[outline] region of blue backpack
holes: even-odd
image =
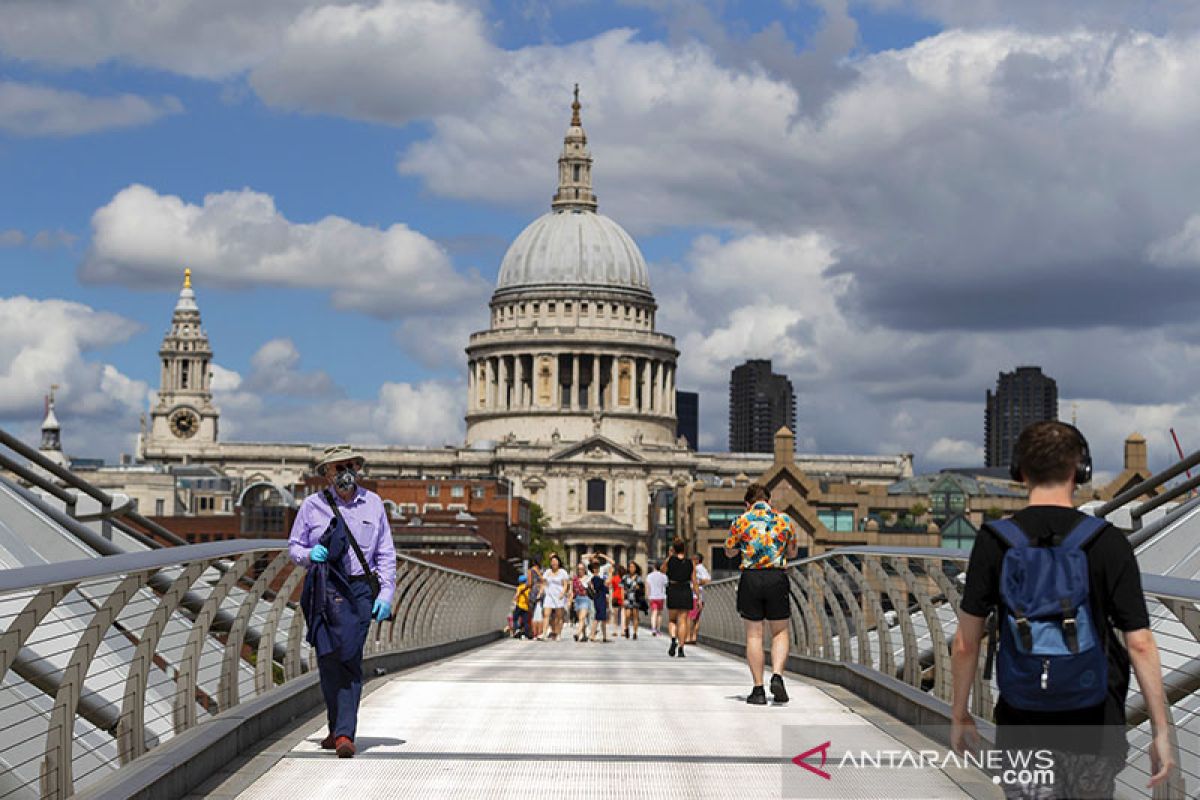
[[[1060,545],[1051,547],[1033,546],[1026,535],[1010,518],[986,523],[1009,547],[1002,560],[1000,584],[998,683],[1000,693],[1007,703],[1017,709],[1060,711],[1092,707],[1104,702],[1108,684],[1105,634],[1091,617],[1088,559],[1082,548],[1108,524],[1104,519],[1087,516],[1076,525]],[[991,648],[998,639],[993,633],[985,677],[990,677]]]

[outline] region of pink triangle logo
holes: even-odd
[[[792,759],[792,763],[809,771],[827,780],[831,780],[831,774],[819,768],[825,766],[827,758],[827,752],[831,744],[831,740],[826,742],[796,756]],[[820,751],[820,764],[817,768],[809,764],[806,759]]]

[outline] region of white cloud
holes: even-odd
[[[307,6],[317,4],[296,0],[177,0],[148,7],[143,0],[106,0],[100,4],[89,0],[9,0],[0,7],[0,50],[10,57],[58,67],[90,67],[114,60],[206,79],[233,76],[259,62],[277,46],[288,23]],[[322,5],[340,0],[321,0]]]
[[[430,445],[459,444],[463,441],[466,392],[464,381],[384,382],[373,399],[351,398],[324,373],[303,373],[296,370],[303,357],[292,341],[278,338],[264,343],[252,358],[252,371],[244,378],[237,372],[215,365],[213,383],[214,402],[221,412],[222,439],[233,441],[244,440],[290,442],[303,441],[349,441],[366,444]]]
[[[175,98],[169,97],[153,100],[130,94],[98,97],[49,87],[0,79],[0,132],[21,136],[72,136],[110,129],[131,127],[147,124],[167,115],[182,112],[182,104]]]
[[[458,274],[440,245],[399,222],[384,229],[365,226],[331,215],[312,223],[291,222],[278,211],[271,196],[247,189],[207,195],[199,206],[173,195],[163,195],[136,183],[124,189],[92,216],[92,246],[80,271],[83,280],[142,287],[173,287],[184,264],[206,285],[230,288],[267,286],[315,289],[329,292],[335,307],[392,319],[432,313],[486,297],[487,286],[479,276]]]
[[[396,124],[457,109],[492,92],[491,69],[499,51],[486,39],[485,22],[480,11],[455,4],[417,0],[384,0],[372,5],[327,5],[305,10],[286,28],[280,48],[250,73],[250,84],[267,103],[275,106]]]
[[[237,387],[247,391],[302,397],[314,397],[327,396],[338,392],[330,376],[323,371],[305,372],[299,371],[300,354],[293,341],[286,338],[278,338],[266,342],[251,358],[252,371],[244,382],[239,380]]]
[[[975,466],[982,465],[984,458],[984,448],[976,442],[946,437],[940,437],[930,445],[926,454],[926,458],[935,463],[950,465]]]
[[[78,303],[54,299],[40,300],[22,296],[0,297],[0,417],[25,430],[35,430],[42,418],[44,394],[55,384],[58,414],[64,426],[64,448],[71,455],[90,454],[99,448],[130,449],[138,413],[144,409],[150,393],[147,384],[122,374],[114,365],[88,358],[90,353],[125,342],[140,329],[134,321]]]

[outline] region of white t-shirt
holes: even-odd
[[[701,582],[707,580],[711,580],[711,575],[703,564],[697,564],[695,570],[695,575],[697,583],[699,596],[703,598],[704,587]]]
[[[546,589],[542,607],[549,609],[566,607],[565,599],[566,589],[569,579],[569,575],[565,569],[560,568],[556,570],[547,570],[543,576]]]
[[[666,591],[669,580],[666,574],[658,570],[654,570],[649,573],[646,578],[647,596],[648,600],[664,600],[666,597]]]

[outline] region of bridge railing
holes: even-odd
[[[304,640],[304,621],[296,606],[305,571],[288,560],[285,543],[278,540],[235,540],[0,571],[0,798],[64,798],[232,708],[300,681],[315,667],[314,653]],[[363,655],[382,656],[486,637],[500,629],[511,598],[511,587],[400,555],[392,620],[372,622]]]
[[[869,675],[870,691],[912,696],[913,691],[923,693],[923,705],[948,721],[952,687],[950,657],[968,554],[960,549],[864,547],[838,549],[797,561],[788,569],[792,606],[790,667],[815,677],[829,679],[839,665],[852,665],[858,675]],[[1187,798],[1186,788],[1200,786],[1200,610],[1200,582],[1143,574],[1142,581],[1162,662],[1177,762],[1180,766],[1171,785],[1154,791],[1155,798]],[[736,611],[737,578],[712,582],[705,590],[704,638],[734,651],[744,645],[744,623]],[[1119,780],[1129,796],[1150,796],[1145,787],[1149,774],[1149,726],[1144,701],[1132,686],[1127,708],[1131,763]],[[982,680],[986,641],[972,692],[972,714],[990,722],[997,692],[995,683]]]

